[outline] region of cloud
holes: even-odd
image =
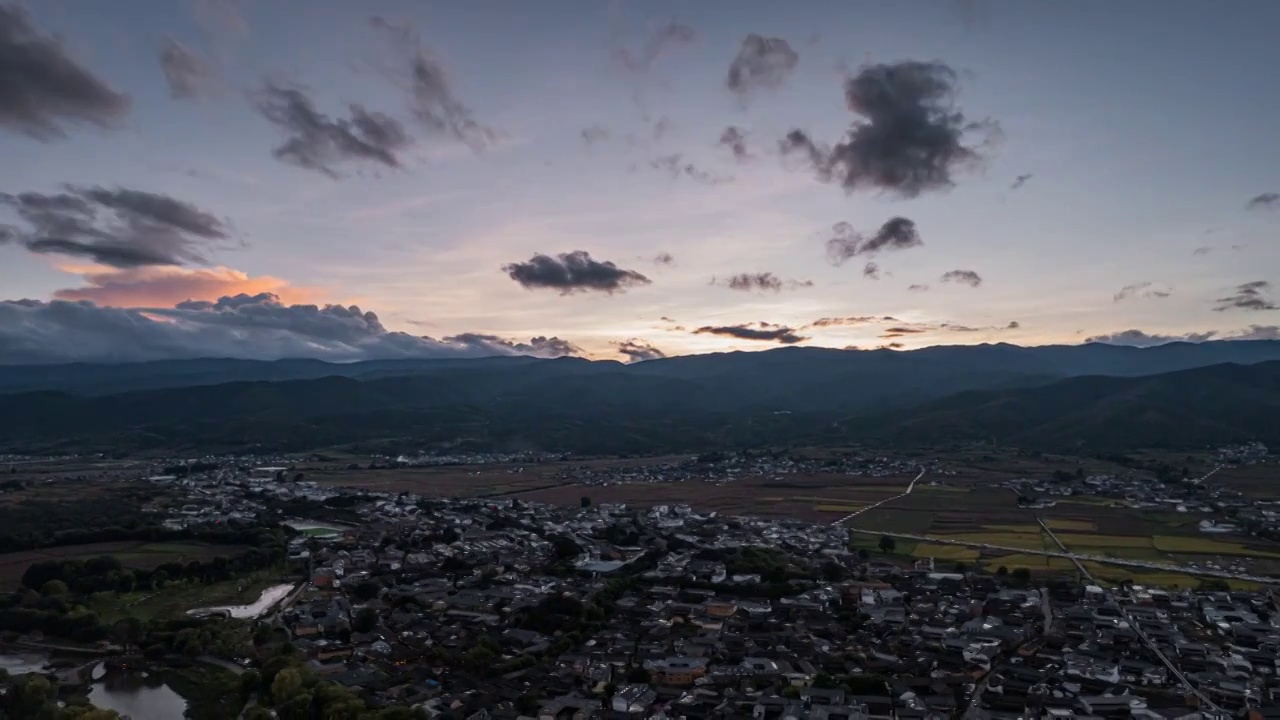
[[[818,145],[801,130],[793,130],[781,141],[782,152],[806,155],[821,182],[838,181],[848,193],[867,187],[890,192],[905,197],[915,197],[923,192],[948,189],[954,185],[953,173],[981,159],[980,147],[966,143],[966,136],[985,129],[990,137],[999,129],[993,121],[970,121],[954,104],[958,73],[942,62],[903,61],[896,64],[868,64],[845,82],[846,104],[858,118],[843,141],[830,148]]]
[[[912,284],[908,286],[907,290],[911,292],[927,292],[931,287],[927,284]]]
[[[1217,335],[1217,331],[1210,331],[1202,333],[1188,333],[1179,335],[1153,334],[1137,329],[1128,330],[1094,336],[1086,338],[1085,343],[1098,343],[1139,347],[1147,347],[1176,342],[1185,342],[1200,343],[1211,339]]]
[[[581,141],[589,148],[594,146],[594,145],[608,140],[610,136],[609,129],[597,124],[584,128],[580,133]]]
[[[904,348],[906,346],[900,342],[891,342],[884,344],[880,345],[877,349],[888,350],[896,350]]]
[[[1131,298],[1151,298],[1162,299],[1170,297],[1172,292],[1168,290],[1155,289],[1152,282],[1142,282],[1123,287],[1113,295],[1113,301],[1116,302]]]
[[[536,336],[525,342],[513,341],[493,335],[474,333],[464,333],[443,338],[444,343],[468,347],[485,347],[504,348],[510,350],[511,354],[528,355],[550,358],[573,356],[582,356],[583,350],[571,342],[555,337]]]
[[[692,334],[711,334],[747,340],[775,342],[782,344],[794,344],[809,339],[798,334],[796,330],[789,327],[763,322],[726,326],[705,326],[694,330]]]
[[[612,262],[593,260],[587,251],[577,250],[552,257],[544,254],[535,254],[529,261],[506,264],[502,268],[511,278],[527,289],[547,288],[558,290],[562,296],[578,292],[596,291],[612,294],[633,286],[650,284],[650,280],[639,272],[620,268]]]
[[[443,67],[424,45],[416,28],[408,21],[392,21],[375,15],[368,20],[374,29],[381,32],[391,41],[391,45],[398,53],[399,68],[391,73],[408,92],[410,112],[421,124],[433,133],[440,134],[463,143],[478,152],[498,142],[499,134],[496,130],[476,120],[471,109],[458,98]]]
[[[171,308],[108,308],[87,302],[20,300],[0,301],[0,364],[72,362],[113,362],[208,357],[229,357],[267,360],[304,357],[336,361],[394,358],[471,357],[522,354],[519,344],[487,340],[485,336],[461,336],[455,341],[439,340],[386,330],[375,314],[353,306],[284,305],[271,293],[220,298],[217,302],[193,301]],[[560,341],[544,339],[527,344],[531,350],[555,348]]]
[[[665,358],[666,354],[646,341],[634,338],[623,341],[616,341],[612,343],[617,349],[618,353],[628,358],[628,362],[637,362]]]
[[[395,168],[402,166],[397,153],[413,142],[398,121],[382,113],[367,111],[357,103],[349,106],[350,119],[333,119],[319,112],[302,88],[282,86],[267,82],[254,98],[255,106],[261,115],[286,133],[288,139],[272,152],[275,157],[285,163],[320,172],[334,178],[340,177],[334,166],[349,162],[368,161]]]
[[[748,104],[756,92],[762,90],[774,90],[781,86],[794,71],[799,61],[799,56],[785,39],[749,34],[743,41],[737,55],[731,63],[726,80],[728,89],[735,94],[744,105]]]
[[[273,294],[284,302],[302,301],[309,298],[313,293],[307,289],[290,287],[285,280],[269,276],[252,277],[241,271],[224,267],[189,269],[170,266],[158,266],[115,270],[98,270],[83,274],[87,286],[60,290],[55,293],[56,299],[74,301],[89,301],[101,306],[128,307],[156,307],[173,306],[188,300],[214,300],[224,296]]]
[[[828,259],[832,264],[839,266],[848,260],[858,256],[874,256],[882,251],[904,250],[924,244],[913,221],[902,217],[894,217],[884,223],[869,239],[858,233],[848,222],[840,222],[833,226],[831,235],[826,242],[826,251]]]
[[[749,161],[752,157],[746,143],[746,132],[735,126],[728,126],[722,132],[717,145],[725,146],[730,149],[737,161],[742,162]]]
[[[192,100],[206,98],[216,94],[220,84],[220,79],[216,70],[198,54],[170,37],[166,37],[161,47],[159,58],[162,69],[169,86],[171,98],[182,100]]]
[[[812,287],[814,283],[810,280],[800,281],[792,279],[788,280],[783,280],[771,272],[762,272],[758,273],[740,273],[719,281],[713,278],[712,284],[721,285],[733,290],[746,292],[759,291],[767,291],[778,292],[785,288],[794,290],[803,287]]]
[[[665,252],[659,252],[652,258],[652,262],[656,265],[662,265],[669,266],[675,264],[675,260],[671,253]]]
[[[1274,192],[1266,192],[1258,195],[1250,199],[1246,205],[1246,209],[1253,210],[1267,210],[1280,209],[1280,193]]]
[[[1029,180],[1033,178],[1033,174],[1028,173],[1017,176],[1009,188],[1012,191],[1022,188]]]
[[[692,163],[684,161],[681,154],[671,154],[652,159],[649,164],[651,168],[665,172],[674,179],[682,177],[687,177],[698,182],[709,185],[716,185],[731,182],[733,178],[717,176],[696,166]]]
[[[634,51],[627,48],[619,48],[614,51],[614,58],[626,68],[634,72],[647,72],[655,62],[673,48],[693,43],[697,38],[697,31],[693,28],[674,19],[664,24],[655,27],[640,48]]]
[[[1201,246],[1194,249],[1191,253],[1195,256],[1202,256],[1210,254],[1213,250],[1213,248],[1205,246]]]
[[[886,328],[879,337],[884,338],[893,338],[911,334],[918,334],[928,332],[928,329],[919,327],[895,326],[894,327]]]
[[[847,317],[824,317],[814,321],[808,326],[815,327],[846,326],[857,325],[872,324],[880,321],[882,319],[875,316],[849,316]]]
[[[56,37],[44,35],[33,24],[25,9],[18,4],[0,3],[0,126],[37,140],[48,141],[66,137],[68,123],[84,123],[108,128],[127,115],[131,103],[129,97],[118,92],[71,56],[61,41]]]
[[[951,282],[962,283],[976,288],[982,284],[983,280],[977,272],[970,270],[961,270],[957,269],[946,272],[941,276],[940,280],[947,283]]]
[[[1270,283],[1266,281],[1253,281],[1238,285],[1233,294],[1216,300],[1219,306],[1212,308],[1216,311],[1220,312],[1232,309],[1239,309],[1259,311],[1280,309],[1280,305],[1276,304],[1270,297]]]
[[[204,247],[230,237],[231,230],[223,221],[191,204],[164,195],[122,188],[65,186],[64,192],[51,195],[36,193],[0,194],[0,207],[9,206],[27,226],[26,231],[15,231],[15,236],[30,252],[85,257],[96,263],[120,268],[205,262]]]
[[[863,277],[875,280],[880,280],[880,268],[877,262],[871,261],[865,264],[862,273]]]
[[[1011,330],[1020,329],[1021,325],[1018,321],[1011,321],[1004,329]]]

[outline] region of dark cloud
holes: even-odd
[[[794,344],[809,339],[799,335],[796,330],[785,326],[762,322],[727,326],[704,326],[693,331],[694,334],[708,334],[724,336],[747,340],[775,342],[782,344]]]
[[[657,265],[667,265],[667,266],[675,264],[675,259],[669,252],[660,252],[652,258],[652,262]]]
[[[169,86],[171,98],[185,100],[201,99],[215,95],[220,85],[220,77],[214,67],[198,54],[170,37],[166,37],[161,47],[159,58],[162,69]]]
[[[767,291],[778,292],[784,289],[797,289],[803,287],[812,287],[814,283],[810,280],[800,281],[792,279],[784,280],[771,272],[762,272],[760,273],[740,273],[719,281],[713,278],[712,283],[726,287],[733,290],[746,292],[759,291]]]
[[[617,341],[612,343],[617,349],[618,353],[628,358],[628,362],[637,362],[665,358],[666,354],[646,341],[634,338],[623,341]]]
[[[901,326],[894,326],[884,330],[880,336],[882,338],[892,338],[912,334],[918,334],[928,332],[928,328]]]
[[[868,238],[859,233],[847,222],[840,222],[833,226],[831,235],[826,242],[826,251],[828,259],[832,264],[839,266],[848,260],[858,256],[874,256],[882,251],[902,250],[924,245],[913,220],[895,216],[883,224],[874,235]]]
[[[913,292],[927,292],[931,287],[927,284],[912,284],[908,286],[907,290]]]
[[[1170,297],[1172,292],[1168,290],[1163,290],[1155,288],[1151,282],[1142,282],[1123,287],[1113,295],[1113,302],[1119,302],[1126,299],[1135,298],[1149,298],[1162,299]]]
[[[589,148],[597,144],[608,140],[610,136],[609,130],[601,125],[592,125],[582,130],[580,136],[583,143]]]
[[[1274,192],[1266,192],[1258,195],[1250,199],[1246,205],[1246,209],[1253,210],[1265,210],[1280,209],[1280,193]]]
[[[1202,256],[1210,254],[1212,252],[1213,248],[1205,246],[1195,248],[1191,253],[1195,256]]]
[[[286,133],[288,139],[273,151],[274,156],[283,162],[319,172],[334,178],[340,177],[334,166],[349,162],[366,161],[397,168],[402,165],[397,153],[413,142],[398,121],[382,113],[366,111],[361,105],[350,104],[350,119],[333,119],[319,112],[302,88],[267,83],[254,97],[256,108],[264,117]]]
[[[758,90],[772,90],[781,86],[794,71],[799,61],[799,56],[785,39],[750,34],[743,41],[737,55],[731,63],[726,80],[728,89],[735,94],[744,105],[749,103]]]
[[[899,63],[866,65],[844,84],[848,108],[859,117],[843,141],[830,148],[817,144],[802,131],[794,130],[780,142],[783,153],[800,153],[807,157],[822,182],[838,181],[848,193],[867,187],[892,192],[904,197],[913,197],[927,191],[948,189],[954,185],[953,173],[981,159],[980,147],[966,143],[967,136],[983,130],[993,134],[998,128],[992,121],[971,122],[953,103],[958,74],[942,62],[905,61]]]
[[[652,159],[649,164],[651,168],[664,172],[674,179],[686,177],[703,184],[716,185],[730,182],[732,178],[715,175],[698,167],[692,163],[684,161],[681,154],[671,154]]]
[[[1012,321],[1004,328],[1008,330],[1020,329],[1021,325],[1018,321]]]
[[[555,337],[536,336],[527,342],[513,341],[493,335],[473,333],[464,333],[442,338],[444,343],[469,347],[480,347],[484,346],[509,349],[514,354],[551,358],[574,356],[582,356],[583,350],[571,342]]]
[[[553,257],[537,253],[527,262],[511,263],[503,266],[502,270],[523,287],[530,289],[545,288],[557,290],[563,295],[579,292],[596,291],[611,294],[624,291],[627,287],[650,284],[650,280],[639,272],[620,268],[612,262],[594,260],[586,251],[578,250]]]
[[[1028,173],[1017,176],[1010,186],[1009,190],[1017,190],[1023,187],[1029,180],[1033,178],[1033,174]]]
[[[661,140],[675,128],[675,123],[665,116],[660,118],[653,124],[652,131],[653,140]]]
[[[941,276],[940,281],[948,283],[953,282],[965,284],[975,288],[981,285],[983,280],[977,272],[970,270],[961,270],[957,269],[946,272]]]
[[[1188,342],[1197,343],[1204,342],[1213,338],[1218,334],[1215,330],[1202,333],[1188,333],[1179,335],[1153,334],[1137,329],[1130,329],[1123,331],[1094,336],[1086,338],[1085,343],[1098,343],[1139,347],[1146,347],[1160,345],[1175,342]]]
[[[0,7],[0,126],[43,142],[65,137],[67,123],[85,123],[107,128],[128,114],[130,104],[128,96],[117,92],[74,58],[58,38],[42,34],[33,24],[25,9],[17,4],[2,3]]]
[[[874,316],[850,316],[846,317],[826,317],[813,321],[809,326],[816,327],[845,326],[870,324],[878,322],[881,320]]]
[[[615,59],[626,68],[634,72],[646,72],[664,55],[672,48],[693,43],[698,37],[695,29],[674,19],[654,28],[648,37],[639,49],[618,48],[614,52]]]
[[[522,354],[544,355],[563,346],[557,339],[536,338],[529,343],[516,343],[475,334],[458,335],[455,340],[439,340],[386,330],[375,314],[353,306],[284,305],[272,294],[224,297],[216,302],[188,302],[173,308],[132,309],[101,307],[88,302],[18,300],[0,302],[0,364],[72,362],[113,362],[208,357],[234,357],[266,360],[305,357],[336,361],[392,358],[471,357]]]
[[[891,342],[884,344],[880,345],[877,349],[888,350],[896,350],[904,348],[906,346],[900,342]]]
[[[165,195],[121,188],[67,186],[58,194],[23,193],[18,195],[0,194],[0,207],[10,207],[26,225],[25,229],[11,228],[11,239],[21,241],[31,252],[85,257],[97,263],[123,268],[151,265],[174,265],[205,262],[204,249],[211,244],[231,238],[230,228],[216,217],[190,204]]]
[[[862,273],[863,277],[874,280],[880,280],[880,268],[877,262],[871,261],[865,264]]]
[[[661,316],[660,319],[661,321],[669,323],[675,323],[674,319],[668,316]]]
[[[1276,304],[1270,297],[1271,284],[1266,281],[1253,281],[1238,285],[1233,294],[1216,300],[1217,305],[1214,310],[1220,312],[1232,309],[1239,309],[1259,311],[1280,309],[1280,305]]]
[[[744,162],[752,158],[746,143],[746,133],[735,126],[728,126],[722,132],[718,142],[719,145],[729,148],[737,161]]]
[[[375,16],[370,18],[370,26],[386,35],[398,54],[397,62],[399,67],[391,73],[408,92],[410,111],[419,122],[430,131],[464,143],[475,151],[483,150],[497,142],[499,135],[496,130],[476,120],[471,109],[458,98],[443,67],[424,45],[416,28],[406,21],[394,21]]]

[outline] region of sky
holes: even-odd
[[[1274,141],[1280,94],[1277,2],[1179,0],[1028,2],[1022,0],[613,2],[232,0],[0,0],[0,292],[0,363],[145,360],[187,357],[316,357],[333,360],[527,353],[627,360],[795,345],[869,349],[994,342],[1030,345],[1095,341],[1142,345],[1179,340],[1280,338],[1280,144]]]

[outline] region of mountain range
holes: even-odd
[[[393,450],[468,449],[535,449],[597,454],[688,451],[729,446],[814,444],[991,442],[1039,449],[1193,447],[1229,442],[1280,439],[1280,341],[1225,341],[1137,348],[1097,344],[1027,347],[1009,345],[943,346],[911,351],[851,351],[809,348],[674,357],[631,364],[570,358],[493,357],[476,359],[388,360],[335,364],[312,360],[262,361],[207,359],[138,363],[0,367],[0,451],[190,451],[303,450],[340,446]]]

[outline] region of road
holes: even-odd
[[[925,474],[926,470],[922,468],[919,473],[909,484],[904,492],[894,496],[889,497],[853,512],[846,516],[832,522],[831,525],[840,525],[866,512],[877,508],[885,504],[896,500],[911,494],[917,481],[919,481]]]

